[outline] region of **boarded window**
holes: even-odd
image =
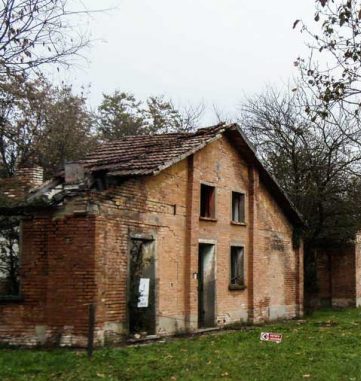
[[[236,192],[232,192],[232,221],[235,222],[240,223],[244,223],[245,221],[245,195],[241,193]]]
[[[245,282],[244,275],[244,248],[242,247],[232,246],[231,249],[231,278],[230,285],[233,286],[244,286]]]
[[[201,195],[200,212],[200,216],[202,217],[211,218],[215,218],[215,187],[203,184],[201,184]]]

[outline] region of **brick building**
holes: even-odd
[[[241,321],[255,323],[274,319],[301,316],[303,312],[303,250],[300,236],[301,218],[288,199],[258,159],[252,147],[238,126],[222,124],[190,133],[130,137],[104,144],[84,160],[66,165],[64,172],[31,193],[21,205],[0,209],[1,213],[22,214],[21,240],[20,295],[0,299],[0,341],[16,344],[86,345],[88,329],[88,305],[95,303],[95,341],[99,344],[121,340],[125,335],[137,333],[162,335],[194,330]]]

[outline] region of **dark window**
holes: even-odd
[[[200,216],[202,217],[211,218],[215,218],[215,187],[203,184],[201,184],[201,195],[200,212]]]
[[[244,249],[245,248],[241,247],[232,246],[231,249],[231,283],[230,281],[231,286],[244,286]]]
[[[241,193],[236,192],[232,192],[232,221],[240,223],[244,223],[245,221],[245,195]]]
[[[19,295],[20,288],[19,269],[19,236],[20,232],[19,219],[15,217],[7,218],[0,219],[0,297],[5,296],[15,296]]]

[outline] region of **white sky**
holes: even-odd
[[[90,9],[116,7],[116,9],[103,13],[92,14],[89,26],[94,43],[91,49],[84,52],[88,61],[62,75],[65,80],[74,83],[76,89],[83,85],[91,84],[90,103],[94,108],[100,103],[102,92],[111,93],[116,89],[133,93],[142,100],[150,95],[165,95],[172,98],[177,105],[204,102],[210,110],[213,104],[228,114],[235,110],[243,96],[262,91],[266,84],[281,86],[298,73],[293,63],[297,56],[306,52],[302,33],[292,29],[293,22],[299,18],[311,23],[314,11],[314,0],[181,0],[81,0]]]

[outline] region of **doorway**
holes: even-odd
[[[215,254],[215,248],[214,244],[199,243],[198,278],[198,322],[199,328],[207,328],[215,326]]]
[[[136,239],[132,238],[130,242],[129,288],[128,299],[129,334],[134,334],[138,333],[144,335],[151,335],[155,334],[156,326],[156,310],[155,301],[156,297],[155,284],[155,255],[154,240]]]

